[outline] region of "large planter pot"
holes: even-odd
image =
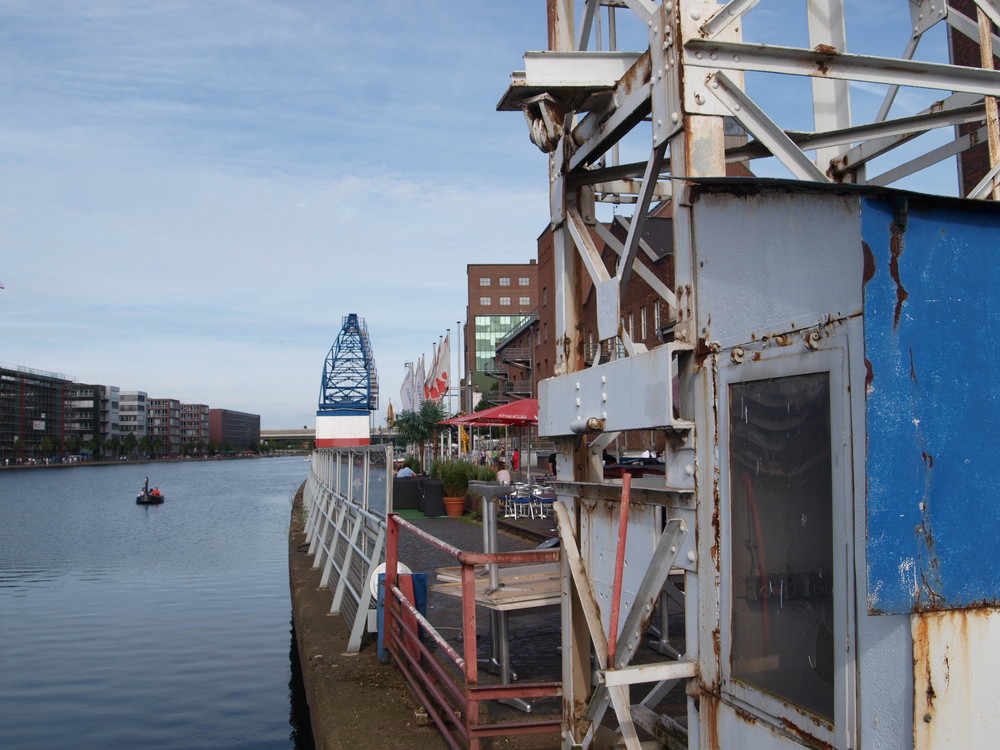
[[[443,498],[446,512],[449,517],[459,517],[463,515],[465,507],[466,497],[446,497]]]

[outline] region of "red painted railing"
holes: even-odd
[[[533,721],[480,724],[480,702],[489,700],[557,697],[561,695],[561,684],[557,682],[498,685],[479,685],[475,588],[475,566],[493,563],[538,563],[559,561],[559,550],[509,552],[492,554],[463,551],[435,537],[393,514],[387,518],[387,536],[383,633],[384,644],[451,748],[479,750],[481,737],[559,731],[561,722],[558,717]],[[462,654],[458,653],[417,610],[398,585],[397,567],[400,530],[404,531],[454,558],[461,567],[462,615]],[[435,648],[458,668],[452,669],[430,649]],[[426,645],[418,635],[421,627],[433,645]]]

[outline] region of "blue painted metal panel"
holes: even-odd
[[[995,605],[1000,599],[1000,415],[998,332],[1000,328],[1000,213],[995,204],[917,201],[901,197],[897,200],[862,200],[862,231],[867,261],[864,307],[867,368],[867,527],[868,607],[871,613],[892,613]]]

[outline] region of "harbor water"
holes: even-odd
[[[145,750],[204,750],[216,748],[308,750],[313,745],[292,670],[294,659],[288,584],[287,538],[291,499],[309,471],[301,456],[258,459],[0,470],[0,746],[23,750],[67,748],[78,750],[141,747]],[[134,500],[146,475],[167,497],[163,505],[139,506]]]

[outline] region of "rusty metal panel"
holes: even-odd
[[[862,201],[862,238],[866,257],[864,309],[867,380],[867,605],[872,614],[975,607],[997,603],[1000,592],[1000,568],[990,558],[1000,534],[999,470],[1000,464],[1000,391],[997,384],[998,358],[993,346],[1000,323],[1000,216],[995,204],[921,201],[900,198]]]
[[[1000,693],[996,689],[996,666],[1000,661],[1000,613],[995,608],[914,614],[911,619],[913,643],[914,693],[913,750],[936,750],[940,748],[982,748],[996,746],[996,718],[1000,713]]]
[[[858,249],[861,222],[856,197],[786,190],[734,182],[726,194],[697,194],[694,212],[695,261],[698,273],[698,319],[704,321],[708,340],[723,350],[753,340],[767,339],[780,345],[803,343],[788,333],[833,320],[840,320],[860,312],[861,255]]]
[[[587,571],[600,609],[605,633],[609,627],[615,569],[615,554],[618,543],[619,502],[596,501],[584,503],[582,507],[581,522],[582,551]],[[621,598],[621,622],[626,619],[656,548],[659,524],[655,506],[634,504],[629,511],[625,549],[626,564],[623,572]]]

